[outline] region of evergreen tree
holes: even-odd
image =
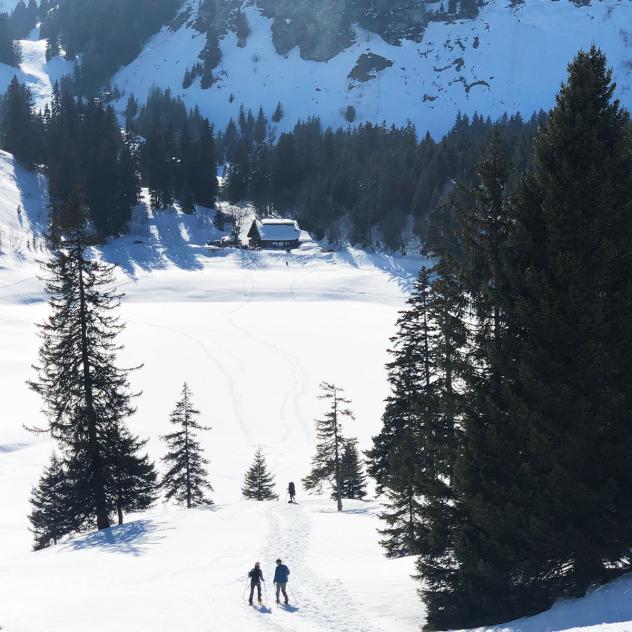
[[[49,467],[45,469],[37,487],[32,490],[30,501],[32,508],[29,518],[34,536],[34,550],[39,550],[53,544],[57,544],[63,536],[72,532],[76,527],[69,512],[69,486],[62,462],[54,453],[51,458]]]
[[[274,478],[268,471],[263,452],[260,447],[255,453],[254,462],[246,474],[244,480],[244,484],[242,488],[242,493],[245,498],[260,501],[278,499],[278,495],[274,492],[275,485]]]
[[[155,127],[142,148],[142,161],[144,175],[150,194],[152,208],[156,209],[167,208],[173,203],[175,194],[175,159],[176,151],[171,128],[163,129]]]
[[[22,60],[22,53],[20,45],[16,42],[10,17],[5,13],[0,13],[0,62],[16,68],[19,66]]]
[[[211,209],[215,204],[218,192],[217,163],[213,133],[213,128],[205,118],[200,127],[198,139],[193,148],[193,160],[191,166],[190,188],[196,203]]]
[[[123,427],[118,427],[113,430],[108,438],[107,483],[109,501],[117,515],[119,525],[124,523],[124,513],[138,512],[148,509],[155,501],[157,497],[157,475],[153,464],[147,455],[138,454],[148,442],[140,440]]]
[[[348,405],[352,402],[345,398],[341,389],[330,383],[324,382],[320,385],[322,393],[318,398],[329,402],[330,407],[323,419],[316,420],[316,432],[318,441],[315,455],[312,460],[312,469],[309,475],[303,479],[304,488],[309,491],[318,490],[322,488],[323,483],[329,483],[333,489],[338,511],[342,511],[342,500],[343,478],[342,458],[345,440],[342,435],[342,419],[355,419]]]
[[[428,588],[423,595],[430,607],[428,626],[444,626],[449,619],[441,618],[464,607],[466,598],[458,592],[466,573],[474,572],[477,576],[473,608],[463,620],[468,620],[485,601],[485,595],[492,586],[501,587],[517,558],[510,548],[503,551],[507,558],[494,569],[490,557],[470,558],[463,564],[452,556],[453,551],[459,552],[465,538],[472,542],[482,536],[470,521],[470,513],[486,494],[498,495],[499,513],[493,526],[494,538],[511,539],[516,533],[511,513],[514,509],[509,496],[501,496],[499,485],[502,480],[513,486],[523,463],[518,453],[523,449],[511,423],[507,395],[511,380],[511,354],[505,345],[509,337],[509,325],[503,299],[507,290],[502,263],[510,228],[508,213],[508,179],[511,170],[500,136],[494,133],[485,156],[477,168],[479,182],[475,185],[463,187],[453,203],[459,218],[458,233],[461,256],[454,258],[450,252],[442,253],[443,289],[456,295],[451,304],[467,293],[471,298],[474,325],[468,359],[471,369],[463,375],[467,385],[467,407],[463,417],[464,439],[462,454],[448,455],[451,461],[450,480],[455,474],[454,489],[438,487],[431,500],[433,510],[427,527],[434,536],[420,558],[418,568]],[[443,321],[448,327],[453,317],[448,308]],[[441,414],[449,413],[443,401],[440,406]],[[461,318],[455,318],[458,339]],[[478,453],[483,442],[488,442],[484,453]],[[491,479],[482,483],[483,473]],[[490,488],[483,493],[483,484]],[[480,486],[474,487],[475,478]],[[456,497],[460,502],[451,502]]]
[[[274,112],[272,116],[272,121],[275,123],[280,123],[280,122],[283,118],[285,113],[284,110],[283,105],[279,101]]]
[[[247,40],[251,33],[251,29],[247,17],[244,12],[240,10],[237,14],[235,20],[235,25],[236,33],[238,40],[238,46],[242,47],[242,48],[246,46]]]
[[[39,120],[33,112],[30,90],[27,86],[20,84],[15,75],[8,87],[3,99],[2,108],[3,115],[0,129],[2,148],[15,156],[17,160],[29,168],[42,156]]]
[[[549,607],[558,597],[583,595],[588,587],[617,575],[630,565],[630,470],[626,465],[631,447],[625,427],[630,417],[629,375],[632,340],[623,316],[630,303],[630,289],[619,281],[630,274],[630,217],[625,211],[632,185],[632,160],[629,117],[613,97],[614,89],[604,55],[595,48],[579,54],[569,67],[569,77],[557,97],[557,103],[535,144],[534,170],[523,178],[512,206],[506,204],[506,170],[491,152],[479,171],[482,185],[474,201],[487,228],[468,233],[484,241],[478,249],[484,266],[479,274],[465,275],[476,291],[477,332],[474,342],[478,379],[470,382],[471,402],[464,424],[464,450],[455,471],[457,525],[452,551],[434,577],[425,576],[429,626],[442,628],[481,625],[526,615]]]
[[[345,439],[341,460],[341,472],[342,476],[341,497],[347,499],[357,499],[361,500],[367,495],[366,486],[366,476],[364,472],[363,462],[358,453],[356,439]],[[336,498],[336,493],[335,489],[331,497]]]
[[[210,430],[210,428],[199,425],[195,418],[201,413],[193,407],[190,389],[185,382],[182,391],[182,396],[171,415],[170,420],[179,429],[163,437],[167,443],[168,451],[163,460],[168,468],[162,482],[167,501],[173,498],[180,503],[186,503],[187,508],[197,505],[212,504],[211,500],[206,496],[206,491],[214,491],[208,480],[208,474],[205,467],[209,462],[203,457],[203,451],[196,436],[196,430]]]
[[[83,485],[78,504],[94,520],[99,530],[110,526],[107,492],[108,439],[114,429],[122,425],[125,418],[134,412],[129,391],[128,371],[116,367],[116,354],[120,347],[115,340],[123,327],[115,315],[121,297],[112,289],[113,276],[112,268],[88,257],[84,231],[86,212],[79,193],[75,192],[67,209],[69,230],[44,266],[48,273],[46,285],[52,313],[40,327],[42,342],[39,353],[40,365],[37,369],[38,378],[28,384],[43,398],[48,418],[48,430],[71,459],[79,460],[83,473]]]

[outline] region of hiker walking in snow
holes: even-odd
[[[290,482],[288,488],[289,499],[289,503],[295,503],[295,499],[296,491],[294,482]]]
[[[260,563],[256,562],[252,570],[249,571],[248,576],[250,579],[251,586],[250,590],[249,603],[251,606],[253,603],[253,599],[255,588],[257,589],[259,603],[262,603],[262,597],[261,582],[265,581],[260,567]]]
[[[282,559],[277,559],[276,562],[277,565],[275,570],[274,579],[274,583],[276,586],[276,602],[280,604],[280,593],[282,592],[286,606],[289,602],[289,601],[286,589],[290,571],[288,567],[282,563]]]

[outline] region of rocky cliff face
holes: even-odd
[[[330,59],[353,43],[356,37],[347,11],[346,0],[320,0],[316,3],[311,0],[259,0],[258,4],[266,16],[273,18],[272,32],[275,46],[278,53],[284,55],[297,45],[303,59],[325,61]]]
[[[298,45],[303,59],[322,61],[329,60],[353,43],[357,37],[352,25],[356,24],[383,37],[389,43],[398,44],[404,39],[420,40],[427,21],[426,0],[318,0],[258,0],[257,4],[267,17],[273,18],[273,33],[276,49],[281,54],[285,54],[294,47]]]

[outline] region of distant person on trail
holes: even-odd
[[[294,482],[290,482],[288,488],[289,499],[288,503],[295,503],[295,501],[296,491]]]
[[[248,576],[250,579],[251,586],[250,591],[249,604],[253,606],[253,599],[255,588],[256,587],[258,594],[258,602],[262,604],[262,597],[261,582],[265,581],[260,567],[260,563],[256,562],[252,570],[249,571]]]
[[[285,600],[285,605],[288,605],[289,601],[286,589],[290,571],[288,567],[282,563],[282,559],[277,559],[276,562],[277,565],[275,570],[274,579],[274,583],[276,586],[276,602],[280,604],[280,592],[282,592]]]

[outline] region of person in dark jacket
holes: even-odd
[[[296,491],[294,482],[290,482],[288,488],[288,492],[290,500],[288,501],[291,503],[295,503],[295,499]]]
[[[252,570],[249,571],[248,576],[250,579],[251,586],[250,591],[249,604],[252,605],[255,588],[257,589],[259,603],[262,603],[262,597],[261,582],[265,581],[263,577],[262,571],[260,567],[260,563],[256,562]]]
[[[280,592],[282,592],[285,600],[286,606],[289,602],[288,596],[286,590],[290,572],[289,568],[283,564],[281,559],[277,559],[276,562],[277,565],[275,570],[274,583],[276,586],[276,602],[280,604]]]

